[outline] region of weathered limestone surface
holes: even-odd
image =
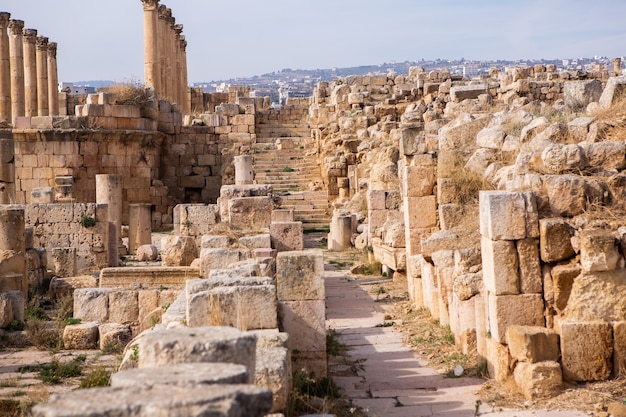
[[[508,344],[510,353],[512,358],[520,362],[526,362],[533,363],[545,361],[558,361],[560,356],[559,339],[559,335],[555,332],[549,329],[542,327],[522,326],[515,325],[507,327],[506,336],[506,343]]]
[[[115,373],[111,377],[111,387],[124,387],[128,388],[142,386],[149,387],[157,385],[173,385],[183,387],[192,387],[198,385],[208,385],[245,384],[249,379],[246,367],[240,364],[224,363],[183,363],[156,368],[137,368],[125,370]]]
[[[200,269],[192,267],[126,267],[122,268],[103,268],[100,273],[99,286],[102,288],[127,288],[136,283],[140,283],[145,287],[157,287],[183,286],[186,280],[200,277]]]
[[[563,377],[568,380],[579,381],[596,381],[608,379],[612,371],[613,337],[612,327],[609,323],[597,322],[562,322],[560,325]]]
[[[481,239],[481,251],[483,258],[483,277],[485,288],[495,295],[519,294],[519,261],[516,248],[514,241],[501,240],[495,241],[483,236]]]
[[[271,242],[273,248],[280,252],[285,251],[302,251],[304,248],[304,235],[302,222],[273,222],[269,225]]]
[[[277,269],[276,282],[278,298],[279,301],[292,301],[321,300],[325,300],[325,293],[323,276],[324,272],[324,264],[322,252],[312,250],[311,251],[289,252],[280,252],[277,257]]]
[[[521,390],[525,398],[529,400],[534,400],[540,398],[549,398],[558,394],[562,385],[562,374],[561,365],[555,361],[542,361],[544,362],[530,363],[521,362],[517,364],[514,373],[515,382]]]
[[[545,326],[544,313],[544,304],[541,294],[501,295],[499,296],[491,294],[489,295],[488,304],[491,336],[494,340],[500,343],[506,343],[506,331],[509,326],[513,325],[536,326]]]
[[[88,323],[83,323],[65,326],[63,333],[63,341],[65,349],[75,350],[96,349],[98,346],[98,323],[94,322],[90,322]]]

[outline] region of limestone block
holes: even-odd
[[[107,322],[109,314],[108,307],[110,289],[83,288],[74,290],[74,302],[73,311],[74,317],[79,318],[86,322]]]
[[[11,250],[0,250],[0,291],[22,290],[25,279],[25,257],[23,253],[18,253]]]
[[[196,385],[202,385],[245,384],[248,380],[248,374],[245,366],[237,364],[227,363],[184,363],[182,364],[170,365],[158,368],[140,368],[128,369],[115,373],[111,377],[111,387],[123,387],[130,388],[140,386],[151,387],[157,385],[171,385],[183,387],[192,387]]]
[[[326,352],[326,334],[325,323],[326,317],[324,300],[315,300],[313,301],[279,301],[279,328],[283,331],[288,333],[290,337],[290,349],[302,352]]]
[[[386,191],[382,190],[367,190],[367,198],[368,210],[386,210]]]
[[[430,196],[418,197],[409,197],[405,199],[405,225],[411,225],[411,228],[429,228],[437,226],[437,203],[435,194]]]
[[[561,365],[555,361],[547,361],[545,362],[531,363],[519,362],[515,368],[514,377],[517,385],[527,400],[535,400],[541,398],[550,398],[558,394],[562,386],[562,376]]]
[[[231,238],[227,236],[223,236],[203,235],[201,241],[201,249],[209,248],[227,248],[231,246]]]
[[[423,127],[414,128],[403,127],[397,131],[399,138],[399,146],[401,155],[410,156],[427,153],[429,151],[427,144]]]
[[[544,314],[544,302],[541,294],[501,295],[497,295],[489,294],[488,301],[488,307],[491,337],[499,343],[506,343],[506,331],[508,327],[512,325],[533,326],[539,326],[543,327],[545,325]]]
[[[615,236],[612,232],[597,230],[599,231],[581,231],[580,263],[584,272],[598,272],[615,270],[621,257],[619,253]]]
[[[98,329],[99,339],[99,346],[100,350],[111,349],[115,351],[120,351],[132,340],[132,332],[130,327],[131,326],[117,323],[105,323],[99,325]]]
[[[483,280],[482,273],[478,272],[479,273],[470,273],[459,275],[455,275],[452,289],[455,296],[459,298],[462,301],[468,300],[482,292],[483,286]]]
[[[477,144],[480,147],[498,150],[502,149],[506,135],[506,133],[499,127],[488,127],[481,130],[478,134],[476,138]]]
[[[626,167],[626,145],[622,142],[597,142],[599,143],[580,144],[584,150],[585,157],[589,166],[594,167],[600,166],[607,170],[620,171]]]
[[[294,209],[277,209],[272,211],[272,215],[271,220],[273,222],[291,222],[295,221],[294,213]]]
[[[519,262],[515,242],[503,240],[494,241],[484,236],[481,239],[481,251],[483,259],[483,279],[485,288],[495,295],[519,294]]]
[[[569,264],[567,265],[557,265],[551,270],[552,286],[554,294],[554,306],[558,312],[562,312],[566,307],[571,293],[575,278],[579,276],[581,272],[581,267],[577,264]]]
[[[194,237],[173,235],[161,238],[161,248],[162,252],[161,259],[162,266],[187,266],[191,265],[191,262],[199,256]]]
[[[548,175],[543,177],[544,185],[548,196],[548,200],[551,211],[556,215],[568,217],[572,217],[583,213],[586,207],[588,198],[587,191],[587,185],[584,179],[578,176],[572,175],[560,175],[554,176]]]
[[[54,299],[58,299],[65,296],[72,296],[75,289],[82,288],[96,288],[98,285],[98,279],[90,275],[84,275],[86,276],[68,277],[54,277],[50,283],[49,294]]]
[[[272,409],[272,394],[270,390],[250,385],[200,385],[192,387],[164,386],[155,386],[148,388],[139,386],[131,387],[116,387],[96,388],[88,390],[78,390],[51,398],[47,403],[34,406],[33,417],[76,417],[80,416],[105,417],[187,416],[203,416],[228,417],[236,414],[249,417],[263,417]]]
[[[139,317],[138,292],[133,290],[116,290],[108,293],[108,321],[116,323],[129,323],[137,321]]]
[[[142,245],[137,248],[137,260],[141,262],[156,261],[158,257],[158,250],[155,245],[149,244],[151,245]]]
[[[208,304],[209,324],[214,325],[230,326],[245,330],[262,329],[270,329],[278,327],[276,301],[276,287],[272,285],[251,285],[245,286],[216,287],[208,291]],[[193,316],[193,312],[190,307],[189,317]],[[219,323],[211,322],[213,319]]]
[[[257,230],[269,227],[271,222],[271,212],[273,208],[273,203],[270,197],[260,196],[262,197],[251,197],[233,198],[228,203],[228,220],[231,226],[240,228],[246,230]]]
[[[302,222],[273,222],[269,225],[270,229],[270,237],[272,246],[279,252],[288,251],[302,251],[304,248],[304,235]]]
[[[568,144],[564,145],[560,144],[549,144],[541,153],[541,161],[544,172],[552,174],[562,174],[568,172],[578,172],[582,170],[587,166],[587,162],[584,157],[583,148],[575,144]]]
[[[99,324],[96,322],[87,322],[78,324],[65,326],[63,333],[63,340],[65,349],[75,350],[98,349],[98,328]]]
[[[571,107],[569,108],[583,109],[591,102],[598,102],[602,94],[602,81],[595,79],[597,80],[568,81],[564,82],[563,87],[564,98],[566,106]]]
[[[571,244],[571,238],[573,235],[573,228],[564,220],[560,218],[540,219],[540,248],[541,260],[545,262],[554,262],[563,260],[571,257],[575,255],[574,249]]]
[[[527,239],[516,241],[516,246],[519,262],[520,284],[520,293],[534,293],[543,294],[543,281],[541,269],[541,264],[539,254],[539,239],[531,238],[532,239]]]
[[[561,341],[561,359],[564,379],[575,381],[594,381],[605,380],[609,378],[612,370],[613,338],[613,329],[609,323],[599,322],[574,322],[566,321],[560,323]]]
[[[559,339],[559,335],[552,330],[542,327],[524,326],[514,325],[507,328],[506,335],[506,343],[508,344],[511,357],[517,361],[533,363],[545,361],[558,361],[560,356]]]
[[[511,374],[511,360],[507,346],[502,344],[492,338],[486,337],[486,357],[489,376],[497,381],[505,381]]]
[[[200,257],[201,266],[200,269],[200,276],[206,278],[209,276],[211,270],[216,269],[227,269],[232,264],[248,258],[250,257],[250,251],[246,250],[236,250],[209,248],[205,248],[201,250]]]
[[[451,100],[455,102],[460,102],[466,99],[477,99],[480,95],[489,93],[488,92],[486,84],[480,84],[476,85],[472,85],[456,86],[450,88],[450,92]]]
[[[256,249],[271,248],[271,234],[260,234],[262,235],[246,236],[239,238],[240,245],[248,249]]]
[[[613,376],[618,377],[623,377],[626,373],[626,321],[620,321],[613,324]]]
[[[288,397],[291,387],[291,377],[292,373],[291,366],[291,357],[288,349],[284,347],[258,348],[257,346],[256,358],[255,385],[270,389],[273,394],[273,403],[272,412],[277,412],[286,409],[287,405]]]
[[[51,253],[54,265],[55,274],[58,276],[67,277],[72,277],[77,275],[77,249],[72,247],[61,248],[57,247],[52,249]]]
[[[309,376],[318,380],[328,376],[328,362],[326,352],[309,352],[295,351],[292,355],[292,369],[297,371],[304,372]]]
[[[626,80],[622,77],[610,77],[607,83],[598,100],[601,107],[606,109],[618,101],[623,95],[626,91]]]
[[[581,274],[575,278],[571,290],[564,314],[567,319],[571,321],[594,321],[599,320],[609,322],[622,321],[626,315],[626,292],[623,291],[624,275],[626,271],[623,268],[618,270],[612,271]]]
[[[321,251],[315,250],[309,250],[307,251],[285,252],[279,252],[276,261],[276,282],[278,301],[286,301],[325,300],[324,275],[324,263]]]
[[[256,349],[256,337],[253,333],[243,332],[231,327],[197,327],[193,328],[179,328],[164,330],[157,330],[147,333],[138,340],[138,368],[159,367],[173,364],[203,362],[219,362],[239,364],[244,365],[249,373],[248,382],[253,384],[254,380]]]
[[[404,166],[404,178],[405,183],[403,186],[406,196],[411,197],[419,197],[430,196],[434,194],[435,186],[437,184],[436,171],[436,166],[432,165],[425,166]]]
[[[480,231],[482,235],[492,240],[513,240],[524,239],[527,237],[538,237],[533,231],[537,231],[537,209],[535,199],[533,193],[520,193],[501,191],[481,191],[479,207],[480,209]]]

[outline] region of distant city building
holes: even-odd
[[[61,86],[61,91],[68,91],[72,94],[92,94],[96,93],[96,88],[91,86],[76,86],[72,83],[63,82]]]

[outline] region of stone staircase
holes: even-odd
[[[293,209],[296,221],[302,221],[305,230],[328,229],[331,218],[326,190],[314,191],[309,191],[309,184],[321,178],[320,168],[315,160],[315,156],[306,156],[304,148],[300,144],[301,137],[280,138],[294,143],[294,149],[277,149],[275,142],[276,137],[272,140],[267,139],[253,146],[255,182],[259,184],[269,184],[273,186],[274,193],[282,197],[282,208]]]

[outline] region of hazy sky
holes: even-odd
[[[208,81],[267,73],[285,68],[311,69],[365,65],[396,61],[427,59],[514,59],[592,57],[598,55],[612,57],[626,55],[626,1],[622,0],[368,0],[191,0],[171,0],[161,3],[171,7],[177,22],[183,24],[186,38],[190,81]],[[59,77],[61,81],[108,79],[120,82],[133,79],[143,80],[143,8],[140,0],[0,0],[0,11],[10,12],[13,18],[25,21],[26,28],[33,28],[58,43]]]

